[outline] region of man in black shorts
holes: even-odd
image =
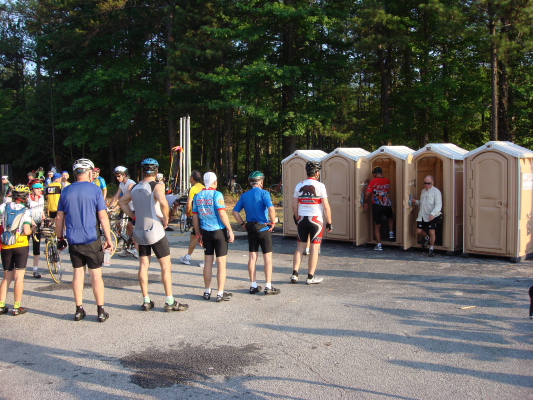
[[[66,235],[70,249],[70,257],[74,271],[74,275],[72,283],[76,305],[75,321],[80,321],[87,315],[83,307],[83,293],[85,274],[85,265],[89,268],[93,292],[97,306],[98,321],[104,322],[109,318],[109,314],[104,310],[104,285],[102,277],[102,264],[104,256],[102,248],[101,236],[99,225],[101,225],[106,239],[105,248],[112,249],[113,245],[111,239],[109,222],[105,201],[99,188],[91,183],[94,165],[89,159],[81,159],[74,162],[73,169],[77,181],[64,189],[59,200],[55,229],[58,240],[58,249],[62,250],[68,246],[63,236],[64,228],[66,224]]]
[[[395,237],[393,229],[394,223],[392,207],[392,203],[389,197],[390,185],[390,180],[383,176],[381,167],[376,167],[372,170],[373,178],[368,185],[366,192],[366,199],[363,210],[368,211],[368,206],[371,198],[372,206],[372,214],[374,225],[374,233],[376,238],[377,244],[374,250],[379,251],[383,251],[381,240],[381,226],[382,216],[384,216],[388,219],[389,231],[389,238],[394,239]]]
[[[433,176],[429,175],[424,178],[424,189],[422,190],[420,200],[412,199],[413,204],[421,206],[419,212],[417,219],[417,233],[424,236],[424,241],[421,247],[425,248],[430,244],[429,254],[430,258],[434,256],[434,247],[436,239],[436,230],[437,220],[442,219],[441,215],[442,205],[442,195],[439,189],[434,186],[434,180]]]
[[[123,212],[136,221],[133,233],[133,238],[138,245],[139,259],[140,263],[138,276],[144,303],[140,307],[142,311],[148,311],[155,306],[148,293],[148,272],[151,254],[153,249],[161,268],[161,275],[166,297],[164,308],[166,312],[177,311],[184,311],[188,309],[189,305],[178,303],[174,298],[173,294],[170,250],[165,231],[169,220],[169,207],[165,195],[165,186],[155,181],[159,166],[156,160],[150,158],[144,160],[141,164],[143,179],[130,190],[126,191],[118,203]],[[129,201],[133,202],[134,211],[128,206]]]
[[[264,293],[268,295],[280,294],[280,289],[273,288],[271,283],[272,277],[272,231],[275,224],[275,209],[272,203],[270,193],[263,189],[264,178],[264,174],[259,171],[254,171],[249,176],[249,182],[252,187],[252,189],[242,195],[233,210],[233,214],[238,223],[246,229],[248,233],[249,252],[248,269],[251,283],[250,292],[252,294],[259,292],[262,288],[256,284],[256,266],[258,255],[258,250],[260,246],[263,251],[265,279],[266,281]],[[247,222],[246,224],[240,215],[240,211],[244,208],[246,214]]]

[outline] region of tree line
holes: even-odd
[[[337,147],[362,147],[370,152],[384,144],[404,145],[417,149],[429,142],[450,142],[470,150],[490,140],[508,140],[532,148],[533,121],[533,2],[526,0],[383,0],[147,0],[2,0],[0,10],[0,164],[12,163],[17,175],[53,163],[66,170],[80,156],[92,158],[107,177],[118,163],[129,167],[135,174],[143,157],[155,157],[166,171],[170,164],[170,148],[176,146],[179,117],[191,116],[192,160],[197,170],[213,170],[226,181],[236,173],[242,181],[251,170],[262,169],[270,183],[281,173],[281,160],[297,149],[320,149],[328,153]]]

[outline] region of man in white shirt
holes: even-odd
[[[442,204],[442,195],[439,189],[434,186],[434,180],[433,176],[429,175],[424,178],[424,189],[422,190],[420,200],[413,199],[413,204],[419,205],[420,208],[417,220],[417,233],[424,236],[424,241],[422,247],[426,247],[430,244],[429,254],[430,258],[434,256],[434,246],[436,238],[436,229],[437,219],[441,216]]]

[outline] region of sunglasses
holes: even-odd
[[[430,185],[434,182],[424,182],[425,185]]]

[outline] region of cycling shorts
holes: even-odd
[[[86,265],[90,269],[96,269],[101,268],[104,258],[101,240],[97,238],[97,240],[91,243],[87,244],[70,244],[69,247],[70,257],[72,264],[73,268],[80,268]]]
[[[165,257],[170,256],[170,249],[167,237],[165,236],[159,241],[154,244],[148,245],[139,245],[139,256],[142,257],[151,256],[152,248],[158,260]]]
[[[28,245],[23,247],[20,247],[8,249],[1,249],[1,259],[3,266],[4,271],[25,270],[28,259],[29,253],[29,249]]]
[[[297,228],[298,234],[298,242],[306,242],[309,237],[312,244],[318,244],[322,242],[322,238],[324,229],[323,222],[316,216],[303,216],[305,217],[300,217]]]
[[[270,253],[272,252],[272,232],[267,230],[256,233],[248,233],[249,252],[258,252],[260,246],[263,254]]]
[[[228,236],[227,230],[226,228],[213,231],[206,231],[201,229],[204,249],[205,255],[210,256],[215,254],[217,258],[218,257],[223,257],[227,255],[228,249]]]

